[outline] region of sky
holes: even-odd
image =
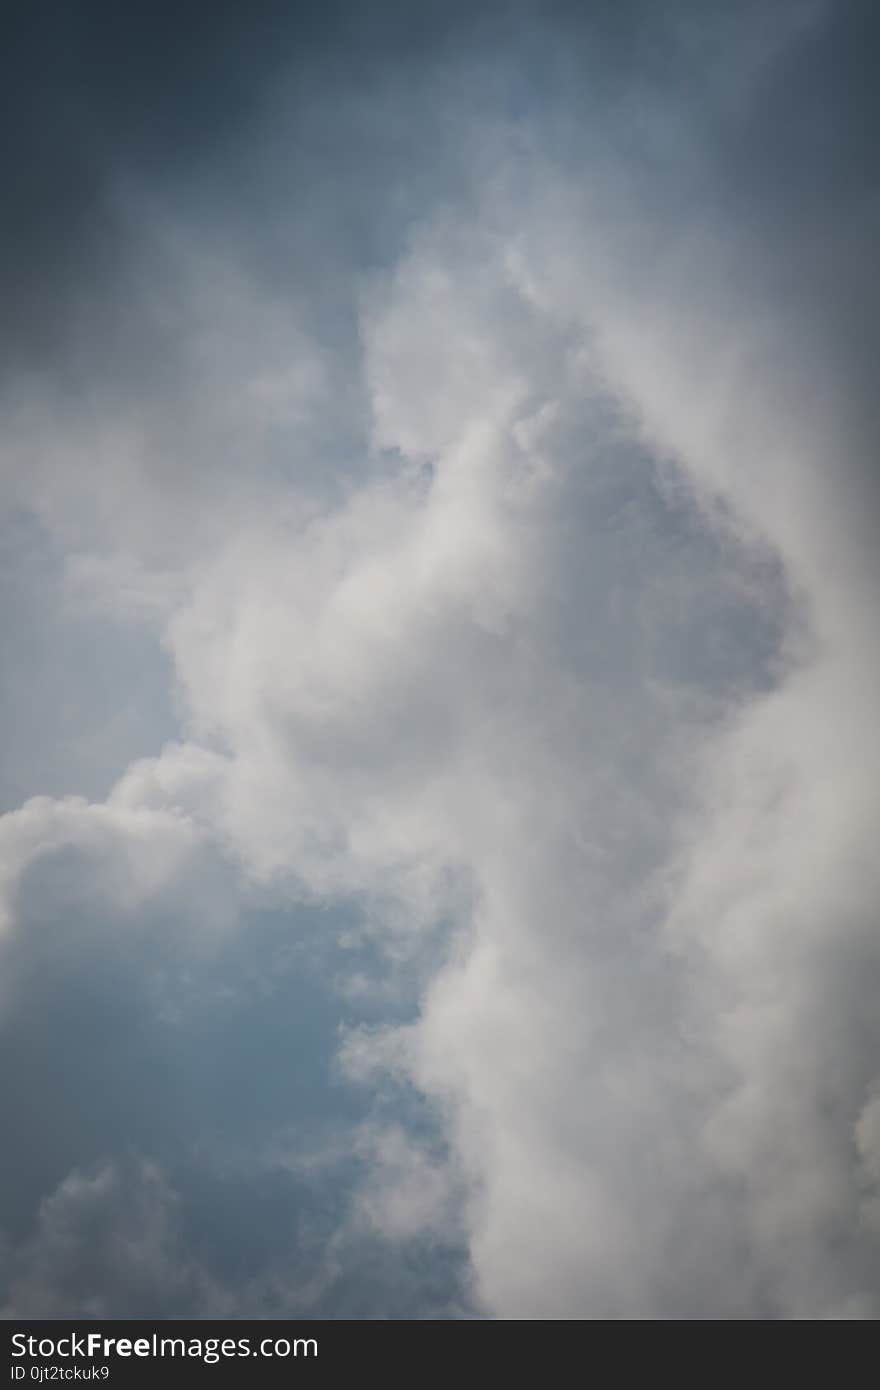
[[[880,1315],[880,865],[880,671],[876,361],[880,360],[875,72],[880,16],[869,0],[678,0],[183,4],[35,0],[18,8],[3,47],[0,430],[0,1310],[10,1317],[493,1319],[870,1319]]]

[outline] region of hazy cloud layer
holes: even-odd
[[[864,134],[874,109],[863,57],[876,22],[860,4],[638,5],[425,7],[423,26],[388,4],[370,27],[344,6],[323,17],[266,5],[251,21],[200,12],[171,37],[161,13],[137,61],[138,24],[98,41],[86,24],[38,108],[12,87],[24,150],[48,139],[59,206],[77,208],[78,241],[48,234],[45,192],[19,188],[17,207],[41,232],[8,249],[8,276],[24,289],[4,353],[3,708],[8,739],[1,830],[3,1107],[19,1116],[2,1164],[6,1315],[665,1317],[876,1317],[880,1142],[876,822],[880,798],[874,355],[876,182]],[[85,93],[104,46],[135,75],[128,99],[114,80]],[[159,129],[145,121],[167,47],[179,55]],[[72,101],[91,118],[52,132]],[[108,208],[112,256],[91,221]]]

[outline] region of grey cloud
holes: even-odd
[[[9,1296],[3,1311],[6,1318],[145,1317],[207,1317],[227,1315],[228,1305],[209,1279],[179,1247],[175,1223],[175,1196],[154,1164],[131,1161],[123,1166],[108,1165],[86,1173],[72,1172],[42,1204],[36,1232],[11,1261]]]

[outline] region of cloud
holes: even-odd
[[[228,1306],[208,1278],[180,1248],[175,1219],[175,1197],[154,1165],[138,1161],[123,1168],[109,1165],[89,1174],[72,1172],[42,1204],[36,1234],[17,1255],[11,1274],[11,1293],[2,1315],[7,1318],[220,1317],[228,1314]]]
[[[200,200],[126,194],[136,224],[121,282],[137,293],[118,316],[117,366],[89,367],[89,404],[49,373],[10,393],[10,496],[57,555],[67,601],[100,623],[135,627],[173,673],[177,737],[132,751],[122,739],[110,792],[36,798],[0,819],[9,978],[29,1000],[83,983],[75,958],[116,962],[98,990],[100,1037],[120,1036],[106,1005],[120,987],[141,1026],[117,1096],[139,1075],[156,1099],[140,1125],[123,1104],[84,1141],[72,1119],[40,1174],[44,1205],[13,1242],[13,1307],[62,1309],[81,1259],[98,1308],[124,1236],[126,1308],[147,1308],[164,1279],[169,1309],[305,1307],[376,1315],[371,1278],[397,1315],[471,1310],[502,1317],[861,1317],[876,1313],[876,865],[878,658],[870,399],[847,369],[861,319],[803,294],[827,212],[766,190],[761,135],[774,79],[820,66],[815,36],[839,32],[823,8],[808,4],[709,22],[681,6],[657,50],[669,68],[622,58],[616,25],[532,25],[542,60],[525,83],[517,29],[496,54],[460,38],[435,57],[407,51],[384,98],[364,78],[344,101],[293,83],[269,104],[300,153],[323,120],[340,168],[304,153],[317,201],[301,226],[276,145],[254,119],[246,147],[270,152],[255,186],[275,188],[270,232],[207,179]],[[307,1255],[234,1275],[235,1256],[200,1253],[182,1212],[231,1164],[254,1186],[279,1168],[306,1187],[272,1191]],[[173,1100],[207,1083],[205,997],[238,1001],[240,1051],[222,1052],[221,1076],[259,1078],[246,1140],[233,1143],[215,1107],[183,1122]],[[321,1016],[299,1035],[261,1026],[254,995],[282,1009],[277,978],[307,1020],[303,992],[320,978]],[[840,244],[862,247],[867,213],[857,179],[834,205]],[[350,238],[348,178],[365,149],[377,183]],[[159,1086],[154,1059],[182,1023],[190,1058]],[[438,143],[433,175],[401,193],[429,136]],[[336,1141],[286,1145],[297,1121],[321,1134],[327,1104]],[[333,1100],[330,1077],[342,1025],[342,1072],[363,1089]],[[277,1088],[299,1056],[309,1077],[286,1107]],[[29,1051],[35,1092],[52,1084],[39,1037]],[[150,993],[180,960],[192,989]],[[605,54],[611,69],[582,97],[572,75],[594,72]],[[120,1166],[125,1139],[160,1159]],[[174,366],[143,353],[141,322]],[[257,942],[252,984],[240,983],[248,939]],[[84,1051],[75,1090],[102,1071]],[[828,284],[859,279],[831,257]],[[791,268],[777,247],[804,232]],[[198,1153],[199,1182],[179,1177]]]

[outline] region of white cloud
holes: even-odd
[[[118,897],[153,893],[203,841],[217,840],[247,876],[323,900],[353,896],[411,934],[444,921],[452,943],[410,1022],[348,1037],[351,1070],[390,1069],[430,1098],[451,1154],[448,1167],[398,1127],[371,1129],[363,1143],[374,1168],[355,1204],[361,1220],[395,1239],[442,1227],[460,1190],[477,1300],[498,1316],[866,1316],[875,1312],[876,866],[872,845],[880,778],[874,731],[880,656],[872,624],[878,584],[863,468],[832,373],[793,336],[797,316],[748,292],[748,248],[718,214],[685,212],[628,185],[590,143],[590,178],[525,153],[515,140],[496,149],[526,162],[413,231],[397,264],[360,287],[360,382],[339,387],[347,434],[363,448],[339,492],[322,494],[302,457],[291,471],[206,469],[217,407],[240,459],[278,422],[319,454],[326,442],[314,422],[334,401],[325,355],[281,320],[269,363],[255,346],[280,319],[233,274],[215,312],[201,295],[190,370],[205,394],[172,439],[206,451],[177,479],[159,440],[117,443],[121,474],[70,448],[102,523],[72,522],[57,463],[21,487],[74,553],[71,578],[151,613],[174,665],[184,726],[180,742],[126,770],[105,805],[39,800],[0,822],[13,878],[49,847],[70,842],[97,852]]]
[[[367,1168],[367,1176],[357,1193],[351,1218],[355,1225],[377,1230],[387,1240],[398,1241],[431,1235],[450,1244],[457,1234],[455,1176],[449,1164],[413,1139],[401,1125],[394,1124],[386,1127],[367,1126],[358,1135],[358,1150]]]

